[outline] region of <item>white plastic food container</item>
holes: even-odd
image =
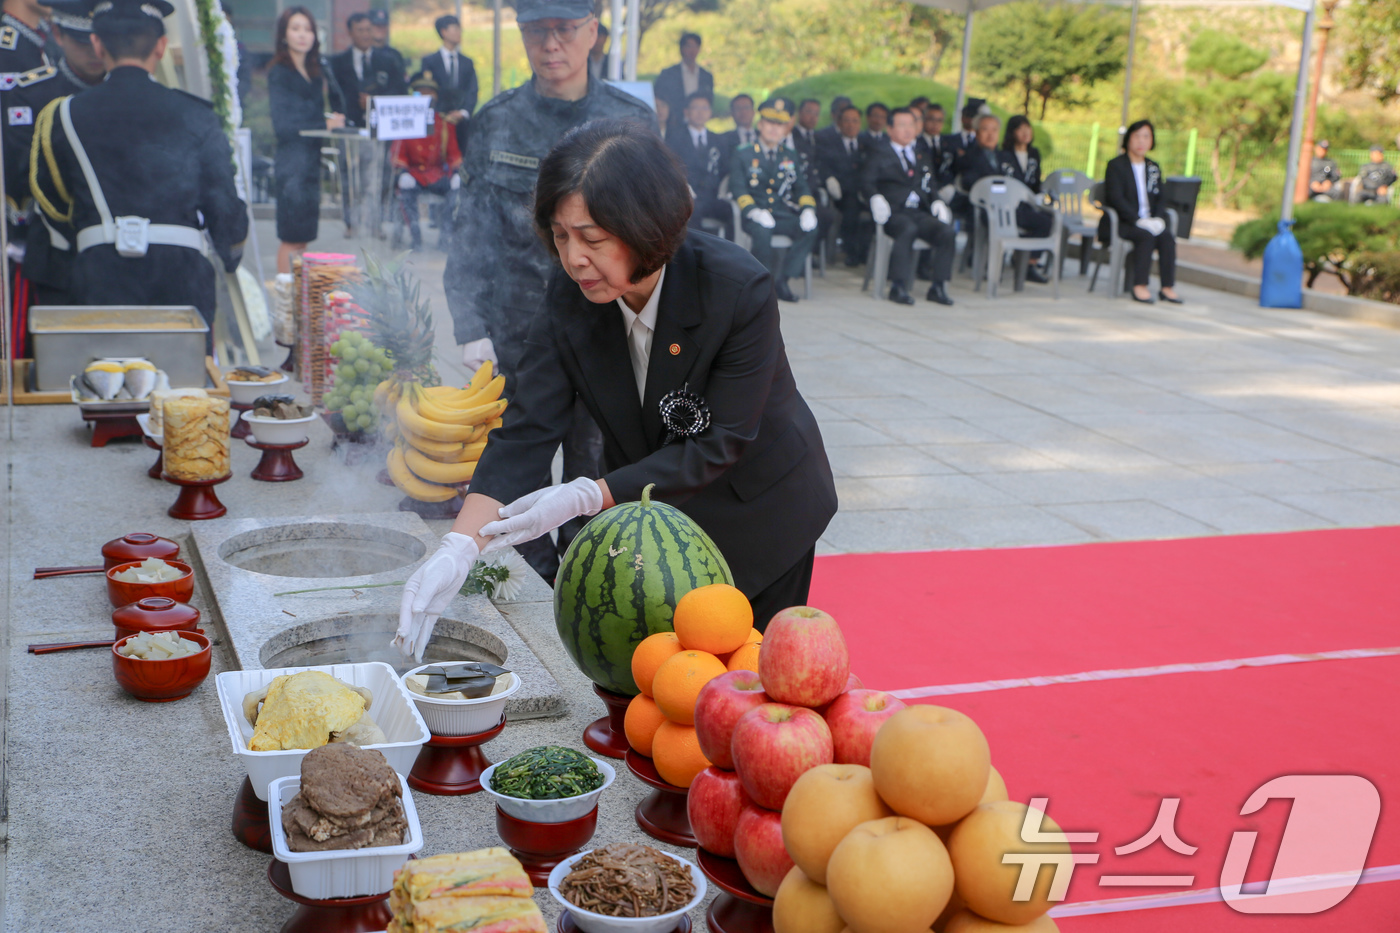
[[[413,691],[407,684],[407,678],[431,667],[440,667],[469,662],[455,662],[447,661],[423,665],[407,672],[402,679],[404,689],[413,701],[432,735],[456,737],[479,734],[495,727],[501,720],[507,699],[520,689],[522,681],[513,671],[505,675],[512,679],[510,685],[499,694],[475,699],[451,699],[426,696]]]
[[[230,392],[231,401],[240,404],[251,404],[258,398],[267,394],[276,394],[272,390],[286,383],[289,377],[283,373],[278,379],[264,382],[246,382],[236,381],[226,376],[225,380]]]
[[[314,414],[298,419],[282,419],[259,417],[249,412],[241,412],[242,420],[248,424],[255,440],[260,444],[273,445],[286,445],[299,443],[308,437],[306,426],[318,417]]]
[[[669,933],[678,925],[680,917],[699,905],[706,895],[707,883],[703,874],[695,864],[665,852],[660,853],[684,865],[690,874],[696,889],[695,895],[690,902],[678,910],[651,917],[632,918],[607,916],[578,908],[569,903],[560,892],[559,885],[572,870],[574,864],[590,853],[584,852],[566,859],[554,867],[548,879],[548,889],[553,898],[569,913],[577,927],[585,933]]]
[[[424,839],[410,790],[400,773],[398,777],[403,790],[402,803],[407,822],[407,842],[396,846],[375,846],[358,849],[297,853],[289,850],[281,816],[282,809],[300,790],[300,776],[278,778],[270,786],[269,817],[274,857],[288,865],[292,888],[297,895],[312,899],[345,898],[380,894],[392,890],[394,872],[403,867],[409,856],[424,848]]]
[[[389,739],[388,743],[364,746],[380,750],[397,773],[409,773],[422,745],[430,738],[427,727],[392,667],[383,661],[362,663],[263,670],[228,671],[216,675],[216,686],[234,752],[244,760],[255,793],[260,800],[268,800],[268,784],[279,778],[300,775],[301,760],[308,750],[252,751],[247,746],[253,735],[253,726],[244,718],[242,708],[244,695],[269,684],[276,676],[310,670],[322,671],[351,686],[368,688],[373,693],[373,704],[368,713]]]
[[[491,765],[481,773],[480,781],[481,790],[495,800],[509,815],[524,821],[538,823],[561,823],[583,817],[593,810],[602,792],[612,784],[616,775],[615,769],[606,762],[590,756],[589,760],[593,761],[604,777],[604,782],[599,788],[584,794],[566,798],[548,799],[526,799],[504,795],[493,790],[489,783],[499,763]]]

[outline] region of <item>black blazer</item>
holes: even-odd
[[[444,112],[463,110],[470,114],[475,111],[479,95],[479,84],[472,59],[456,51],[457,83],[453,86],[440,50],[422,58],[421,71],[432,78],[438,85],[438,109]]]
[[[1008,164],[1011,170],[1008,174],[1025,184],[1035,193],[1041,193],[1041,169],[1042,165],[1041,154],[1037,147],[1032,145],[1028,147],[1026,168],[1023,170],[1014,151],[1008,150],[1003,150],[1001,156],[1004,162]]]
[[[794,125],[788,139],[793,148],[802,156],[805,169],[807,173],[809,186],[815,195],[816,190],[822,183],[822,178],[817,167],[817,153],[816,130],[809,132]]]
[[[666,269],[645,388],[645,402],[640,404],[619,305],[590,303],[562,269],[555,269],[541,313],[533,326],[503,426],[492,433],[473,478],[472,490],[507,503],[533,490],[572,423],[575,398],[582,399],[604,437],[605,479],[616,502],[637,501],[645,484],[656,484],[652,497],[681,508],[709,534],[725,556],[739,588],[751,598],[799,562],[815,544],[838,507],[834,482],[816,419],[798,391],[786,356],[771,275],[744,248],[693,229]],[[685,387],[704,398],[711,412],[711,426],[699,435],[667,445],[658,407],[662,396]]]
[[[843,198],[857,194],[860,186],[861,178],[862,154],[858,144],[854,153],[848,152],[845,146],[845,138],[838,131],[833,138],[818,133],[818,146],[817,150],[818,172],[823,182],[828,178],[835,177],[841,186]]]
[[[1118,215],[1120,228],[1135,225],[1139,215],[1139,206],[1136,180],[1133,174],[1130,161],[1126,154],[1121,154],[1108,162],[1105,169],[1105,191],[1104,206]],[[1146,159],[1147,199],[1152,216],[1167,220],[1166,207],[1163,201],[1162,172],[1160,167],[1154,160]],[[1098,235],[1101,241],[1107,243],[1110,237],[1110,224],[1106,212],[1100,221]]]
[[[932,139],[921,133],[915,140],[916,148],[927,156],[933,165],[937,183],[940,187],[953,181],[953,167],[957,154],[954,141],[946,134]]]
[[[331,72],[345,97],[345,115],[350,126],[365,127],[365,113],[360,104],[359,94],[363,93],[371,95],[399,95],[407,93],[407,84],[403,71],[403,60],[389,49],[372,48],[362,81],[356,74],[354,67],[353,48],[349,48],[331,57]]]
[[[654,97],[665,100],[670,107],[670,115],[667,128],[683,127],[685,122],[684,113],[686,102],[682,64],[678,63],[661,71],[653,83]],[[713,105],[714,99],[714,79],[712,73],[703,67],[698,67],[697,92],[705,94]]]
[[[706,130],[704,147],[696,147],[688,125],[667,133],[665,143],[680,159],[686,168],[687,180],[698,196],[717,197],[720,184],[731,165],[730,152],[724,145],[726,134],[719,134]]]
[[[863,166],[860,191],[863,200],[868,200],[876,194],[883,195],[894,212],[906,207],[909,193],[917,193],[919,197],[919,208],[927,212],[938,197],[937,177],[932,163],[927,154],[915,147],[915,161],[906,168],[891,144],[887,142],[883,147],[875,146],[869,150]]]

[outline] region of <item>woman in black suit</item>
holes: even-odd
[[[1041,153],[1033,144],[1034,130],[1027,116],[1015,115],[1008,120],[1002,142],[1003,162],[1011,166],[1013,177],[1025,184],[1036,194],[1041,194]]]
[[[643,486],[655,483],[654,498],[679,506],[707,532],[725,555],[739,587],[753,602],[755,623],[761,630],[777,611],[807,601],[816,542],[837,509],[834,482],[816,419],[798,391],[785,353],[772,277],[747,251],[728,241],[686,228],[692,207],[683,166],[654,133],[624,121],[594,121],[567,134],[542,163],[536,190],[535,226],[561,265],[549,284],[544,312],[532,331],[504,425],[490,436],[462,511],[440,548],[405,584],[397,643],[408,653],[422,653],[433,623],[459,589],[478,554],[538,537],[573,519],[640,497]],[[605,475],[532,492],[572,422],[576,398],[581,399],[603,432]],[[697,431],[663,415],[663,403],[683,392],[694,394],[709,414]]]
[[[321,190],[321,139],[299,135],[303,129],[331,129],[344,126],[343,105],[339,91],[319,51],[319,40],[312,15],[305,7],[289,7],[279,17],[276,29],[276,49],[268,75],[270,112],[277,143],[274,166],[277,234],[280,241],[277,272],[290,273],[292,256],[301,253],[317,237]],[[327,98],[333,112],[327,117]]]
[[[1123,140],[1123,154],[1109,161],[1105,170],[1105,214],[1099,223],[1098,240],[1107,244],[1111,236],[1107,210],[1117,213],[1119,235],[1133,242],[1133,301],[1154,303],[1148,286],[1154,248],[1158,257],[1160,284],[1158,298],[1173,304],[1183,303],[1174,288],[1176,250],[1174,236],[1168,225],[1162,186],[1163,175],[1160,166],[1145,155],[1155,146],[1155,132],[1150,120],[1140,120],[1129,126]]]

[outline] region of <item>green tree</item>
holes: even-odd
[[[1125,65],[1128,18],[1122,10],[1072,3],[1042,3],[1037,0],[1020,0],[978,14],[971,63],[985,85],[999,90],[1014,89],[1022,98],[1022,111],[1029,114],[1033,100],[1039,99],[1040,119],[1044,119],[1050,99],[1069,109],[1089,105],[1089,90],[1094,84],[1119,74]]]
[[[1204,31],[1191,43],[1186,62],[1187,80],[1155,83],[1148,87],[1149,108],[1163,128],[1184,129],[1196,128],[1210,145],[1209,162],[1215,183],[1213,204],[1221,209],[1241,195],[1261,162],[1279,157],[1278,147],[1288,136],[1294,91],[1292,76],[1263,69],[1270,55],[1234,36],[1216,31]]]
[[[1347,40],[1346,51],[1343,60],[1343,72],[1351,87],[1369,89],[1381,103],[1387,103],[1400,95],[1400,0],[1354,0],[1340,9],[1339,17],[1344,23]]]

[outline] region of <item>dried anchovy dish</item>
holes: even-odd
[[[559,891],[570,904],[583,910],[608,916],[633,918],[655,916],[681,909],[694,898],[696,889],[688,867],[650,846],[616,843],[596,849],[575,863],[572,870],[560,883]]]
[[[588,757],[574,750],[558,746],[541,746],[524,751],[497,766],[491,777],[491,790],[507,796],[534,800],[557,799],[581,795],[597,789],[604,783],[604,775]]]

